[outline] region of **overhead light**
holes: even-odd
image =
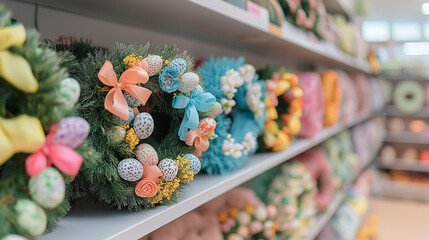
[[[388,22],[386,21],[364,21],[362,25],[362,34],[364,39],[368,42],[381,42],[388,41],[390,38],[390,26]]]
[[[416,56],[418,56],[429,55],[429,42],[407,42],[403,44],[402,48],[405,55]]]
[[[423,3],[421,7],[421,10],[424,15],[429,15],[429,3]]]

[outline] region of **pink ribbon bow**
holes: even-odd
[[[75,177],[77,174],[82,164],[83,160],[82,156],[76,152],[70,147],[53,143],[53,137],[56,131],[57,125],[55,125],[52,131],[49,132],[46,138],[46,141],[43,147],[36,152],[30,155],[26,160],[26,170],[29,176],[33,177],[37,175],[43,171],[47,167],[53,165],[61,171],[66,174]]]
[[[184,135],[185,141],[185,143],[189,146],[195,145],[195,151],[194,155],[198,157],[202,155],[202,152],[207,151],[209,147],[209,141],[206,135],[200,133],[198,129],[193,129]]]
[[[105,109],[109,111],[113,114],[124,120],[128,120],[129,116],[128,109],[128,105],[124,96],[122,90],[126,91],[136,98],[141,103],[145,105],[152,92],[148,89],[135,85],[139,83],[145,84],[149,79],[148,72],[148,66],[145,60],[140,61],[137,65],[123,72],[118,81],[111,62],[106,61],[98,73],[98,77],[100,81],[109,87],[113,87],[109,91],[105,99]],[[101,89],[105,91],[105,88]]]
[[[266,90],[269,94],[270,99],[273,106],[276,107],[278,106],[278,99],[276,94],[278,86],[278,82],[280,78],[280,74],[278,73],[273,73],[271,78],[273,79],[266,80]]]

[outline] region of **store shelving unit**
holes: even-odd
[[[380,189],[379,195],[384,196],[416,201],[416,200],[421,201],[429,201],[429,188],[426,184],[422,184],[407,182],[402,182],[394,181],[387,179],[381,179],[380,184]]]
[[[415,160],[414,163],[407,164],[401,163],[405,161],[402,159],[395,159],[395,163],[390,165],[384,164],[381,158],[378,158],[376,163],[377,167],[382,169],[397,170],[405,171],[418,172],[429,173],[429,163],[426,163],[419,160]]]
[[[393,105],[387,105],[386,107],[385,105],[384,112],[383,110],[385,116],[392,117],[408,117],[425,118],[429,118],[429,107],[423,107],[419,112],[412,114],[405,114],[397,110],[395,106]]]
[[[399,134],[397,134],[387,133],[386,135],[385,142],[397,143],[416,144],[429,144],[429,134],[423,133],[403,132]]]

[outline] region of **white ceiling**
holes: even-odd
[[[429,0],[367,0],[367,1],[371,7],[371,9],[369,18],[376,20],[386,20],[390,22],[405,21],[416,21],[421,23],[425,22],[429,22],[429,15],[423,15],[421,11],[421,7],[422,3],[429,2]]]

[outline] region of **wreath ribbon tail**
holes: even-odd
[[[37,92],[38,88],[38,82],[35,78],[32,72],[31,67],[27,61],[22,57],[16,54],[11,53],[8,51],[0,51],[0,76],[1,76],[12,85],[18,89],[24,92],[29,93],[33,93]]]

